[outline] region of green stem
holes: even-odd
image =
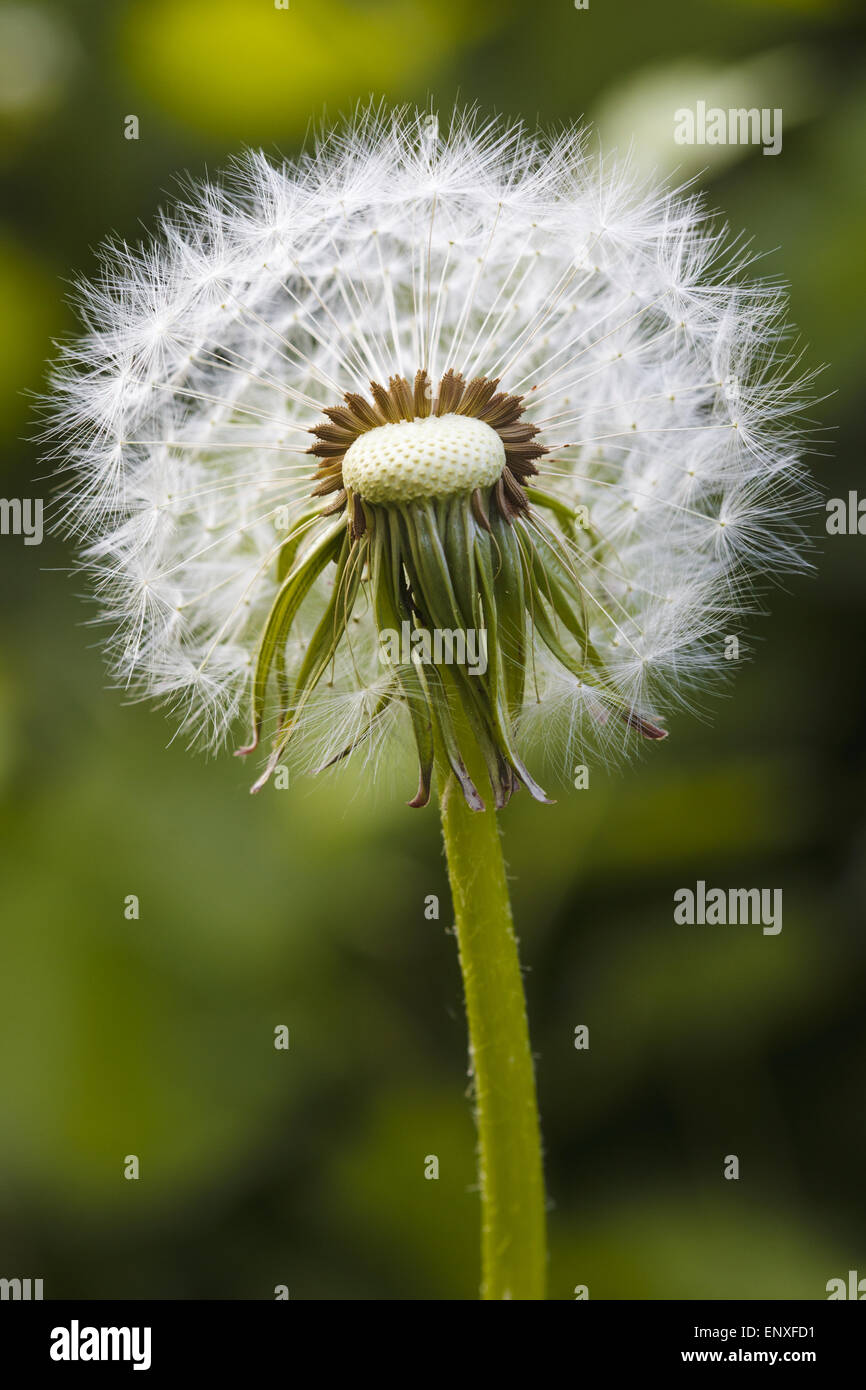
[[[540,1130],[524,993],[497,818],[490,803],[484,812],[470,812],[454,774],[440,764],[442,825],[452,893],[469,1028],[469,1050],[477,1113],[482,1220],[482,1299],[544,1299],[546,1272],[545,1211]],[[473,779],[483,795],[488,783],[480,756],[466,760]]]

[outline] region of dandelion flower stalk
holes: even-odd
[[[374,776],[394,752],[415,759],[414,809],[439,795],[464,978],[477,1109],[487,1298],[544,1296],[544,1207],[533,1067],[497,819],[519,789],[545,804],[549,780],[594,757],[627,756],[666,737],[665,721],[726,667],[724,638],[755,605],[760,582],[801,564],[804,484],[794,415],[804,389],[785,343],[784,301],[777,286],[746,279],[746,248],[708,221],[695,197],[638,183],[630,168],[589,154],[578,130],[547,138],[458,110],[445,130],[433,114],[370,107],[292,165],[248,153],[223,183],[191,189],[146,247],[109,246],[100,277],[80,291],[88,333],[66,349],[56,369],[48,437],[68,474],[58,502],[111,625],[107,653],[121,685],[172,705],[183,737],[217,750],[246,728],[239,754],[260,761],[252,790],[265,788],[277,769],[316,773],[352,760]]]
[[[470,1057],[478,1131],[479,1180],[482,1210],[482,1297],[489,1300],[544,1298],[546,1273],[545,1206],[540,1127],[526,1007],[496,811],[492,806],[477,814],[467,807],[459,781],[442,759],[441,817],[451,883],[469,1029]],[[476,753],[469,766],[483,784],[483,762]]]

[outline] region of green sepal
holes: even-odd
[[[277,559],[277,582],[281,584],[292,569],[299,547],[308,529],[321,514],[318,508],[303,515],[294,526],[280,548]]]
[[[266,703],[268,682],[277,652],[284,649],[293,623],[302,604],[313,584],[331,560],[338,555],[345,529],[341,519],[317,541],[283,581],[267,618],[258,650],[252,688],[252,713],[253,741],[249,746],[238,750],[238,755],[246,755],[258,746]]]

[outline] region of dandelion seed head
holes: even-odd
[[[523,778],[522,745],[539,739],[566,769],[588,745],[627,750],[725,669],[722,635],[755,608],[756,583],[803,564],[799,520],[806,489],[797,416],[809,388],[789,347],[782,290],[753,277],[748,249],[707,218],[697,197],[641,181],[629,164],[591,153],[580,130],[546,136],[460,110],[431,130],[430,113],[372,107],[320,137],[297,162],[274,163],[256,151],[239,159],[222,182],[188,186],[146,247],[107,246],[98,278],[78,289],[85,334],[65,349],[55,369],[47,447],[65,471],[57,504],[110,625],[106,651],[124,688],[170,704],[188,741],[220,748],[253,713],[279,752],[311,770],[353,753],[372,762],[416,724],[420,708],[445,727],[454,690],[418,665],[382,670],[381,627],[443,616],[496,632],[495,669],[463,693],[484,726],[503,801]],[[293,608],[285,593],[302,571],[304,594]],[[326,617],[341,641],[326,641]]]

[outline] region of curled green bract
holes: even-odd
[[[286,753],[307,700],[327,672],[347,632],[359,594],[366,589],[380,634],[411,632],[410,658],[392,660],[384,646],[381,655],[392,678],[362,731],[332,762],[353,753],[391,701],[401,701],[408,712],[419,763],[419,785],[410,805],[420,807],[428,803],[437,748],[453,772],[470,809],[483,810],[485,792],[468,773],[467,734],[480,750],[496,808],[504,807],[519,784],[540,802],[549,799],[525,764],[517,748],[518,723],[531,673],[532,634],[574,677],[590,679],[599,700],[628,722],[634,717],[606,681],[604,667],[588,636],[583,592],[560,527],[568,521],[559,502],[547,509],[541,493],[535,504],[510,517],[497,506],[493,488],[385,505],[348,495],[345,519],[320,522],[283,580],[262,634],[253,678],[253,741],[242,753],[258,746],[273,680],[278,702],[278,726],[270,759],[253,789],[263,786]],[[316,582],[333,565],[331,593],[291,685],[281,658],[299,610]],[[641,721],[643,735],[660,738],[664,732]],[[445,635],[443,642],[413,640],[430,634]],[[485,658],[473,665],[465,655],[474,650]],[[299,545],[290,535],[285,546]]]

